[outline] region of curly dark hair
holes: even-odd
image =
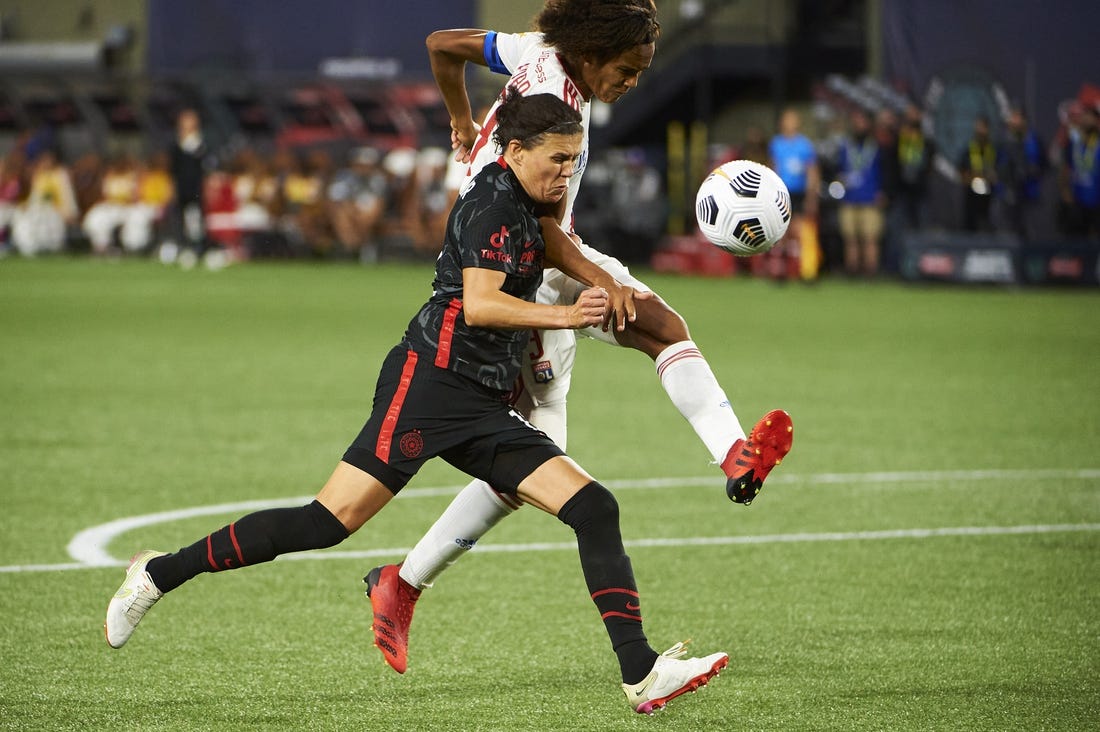
[[[526,96],[521,95],[515,86],[509,86],[504,93],[502,102],[495,112],[497,125],[492,133],[493,139],[503,151],[511,140],[518,140],[524,149],[530,149],[541,143],[545,134],[556,134],[571,135],[583,132],[581,114],[555,95],[543,93]]]
[[[657,10],[653,0],[546,0],[544,7],[534,19],[534,28],[544,34],[546,43],[570,59],[589,59],[598,64],[603,64],[637,46],[656,42],[660,34],[660,25],[657,19]]]

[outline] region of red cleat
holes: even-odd
[[[793,437],[793,425],[789,414],[782,410],[773,410],[764,416],[753,428],[747,440],[739,440],[734,443],[721,466],[727,477],[726,491],[729,498],[735,502],[749,505],[760,491],[764,481],[772,469],[779,464],[791,449]]]
[[[371,570],[363,580],[367,585],[366,593],[371,603],[373,611],[372,629],[374,637],[374,645],[381,651],[386,663],[401,675],[406,671],[409,630],[415,605],[421,592],[399,577],[399,565],[385,565]]]

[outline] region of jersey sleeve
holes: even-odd
[[[485,37],[483,55],[488,66],[493,72],[510,76],[515,70],[528,50],[538,42],[539,34],[527,33],[503,33],[495,31],[489,31]]]
[[[523,246],[522,238],[523,226],[512,207],[499,202],[492,205],[482,211],[466,224],[460,236],[460,260],[462,269],[472,267],[495,270],[510,274],[515,273]]]

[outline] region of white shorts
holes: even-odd
[[[556,401],[564,401],[569,388],[570,378],[576,351],[576,335],[580,335],[614,345],[619,345],[611,331],[604,332],[599,325],[579,330],[548,330],[534,331],[524,355],[521,373],[524,389],[534,407]],[[576,302],[580,294],[587,286],[569,277],[557,269],[545,269],[543,281],[536,295],[536,302],[551,305],[570,305]],[[605,270],[619,282],[640,291],[650,291],[648,287],[630,273],[627,267],[618,260],[582,243],[580,248],[585,257]]]

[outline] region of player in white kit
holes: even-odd
[[[465,63],[474,62],[511,77],[507,84],[523,94],[554,93],[582,113],[584,148],[559,209],[541,221],[546,239],[573,236],[584,256],[611,274],[615,280],[579,282],[556,270],[547,269],[536,300],[545,304],[570,305],[588,285],[607,288],[618,312],[609,327],[581,330],[581,335],[643,351],[653,359],[662,385],[726,475],[728,497],[746,505],[757,495],[766,476],[791,448],[792,428],[789,416],[779,409],[766,414],[747,437],[705,358],[691,339],[685,321],[620,262],[581,242],[572,231],[572,210],[588,158],[591,98],[611,104],[637,85],[641,73],[650,66],[659,32],[655,7],[650,0],[549,0],[534,22],[539,32],[514,34],[470,29],[438,31],[427,39],[432,68],[452,119],[452,140],[458,156],[470,162],[467,178],[500,156],[491,141],[499,97],[479,127],[473,119],[464,79]],[[513,498],[496,492],[487,484],[476,480],[464,488],[401,564],[378,567],[365,578],[373,607],[375,641],[389,664],[402,671],[406,667],[408,631],[414,605],[421,591],[498,522],[518,507]],[[574,331],[534,331],[522,370],[516,408],[564,449],[566,442],[566,400],[576,345]]]

